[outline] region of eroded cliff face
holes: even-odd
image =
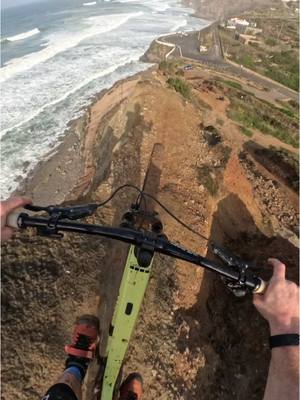
[[[230,0],[183,0],[184,4],[188,5],[196,10],[196,14],[202,17],[210,19],[221,19],[230,15],[247,11],[252,10],[258,7],[270,7],[282,3],[278,0],[238,0],[234,1]]]

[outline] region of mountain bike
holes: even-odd
[[[119,293],[110,327],[105,356],[100,358],[100,392],[94,396],[99,400],[112,400],[118,390],[122,366],[127,350],[149,281],[155,253],[158,253],[182,260],[215,272],[221,276],[226,286],[237,296],[243,296],[248,292],[263,294],[268,284],[255,274],[248,263],[230,254],[222,247],[214,243],[210,244],[213,254],[222,259],[222,264],[208,259],[185,248],[178,244],[171,242],[163,232],[163,226],[158,213],[151,207],[147,208],[147,200],[158,205],[181,225],[207,241],[210,240],[194,230],[177,217],[155,197],[145,191],[145,186],[141,189],[131,184],[126,184],[117,188],[108,199],[101,203],[94,203],[72,206],[45,206],[28,205],[23,208],[35,213],[45,212],[46,215],[33,216],[23,212],[19,214],[11,214],[8,219],[8,225],[19,229],[36,228],[38,234],[52,238],[63,238],[63,232],[70,232],[79,234],[96,235],[124,242],[130,245],[121,283]],[[73,221],[90,216],[99,208],[111,201],[118,192],[125,189],[135,190],[138,194],[135,201],[123,216],[120,226],[115,227],[73,222]]]

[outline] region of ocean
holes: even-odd
[[[1,63],[0,73],[1,91],[1,174],[0,183],[1,197],[6,198],[13,192],[39,162],[47,157],[63,139],[68,123],[79,116],[94,96],[102,90],[110,87],[117,81],[146,69],[150,65],[139,61],[153,39],[168,32],[199,30],[209,22],[192,16],[193,10],[184,7],[176,0],[103,0],[93,1],[71,0],[48,0],[42,2],[2,10]]]

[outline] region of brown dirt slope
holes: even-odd
[[[278,256],[288,265],[288,278],[297,281],[298,250],[296,245],[297,196],[289,180],[283,179],[277,168],[271,168],[271,157],[267,169],[246,145],[249,140],[227,116],[226,111],[230,101],[219,86],[215,86],[209,72],[205,71],[192,79],[191,98],[187,99],[166,84],[167,77],[155,71],[136,79],[129,92],[103,114],[103,99],[94,104],[83,131],[81,155],[85,165],[81,185],[76,185],[68,198],[77,201],[102,200],[120,185],[128,182],[141,185],[154,144],[159,144],[163,150],[156,174],[155,194],[179,217],[199,232],[225,245],[232,251],[257,265],[260,273],[266,278],[271,274],[265,266],[268,256]],[[267,326],[252,305],[250,296],[239,300],[226,290],[218,277],[186,263],[156,256],[153,275],[124,367],[125,372],[138,370],[143,374],[145,382],[145,400],[160,399],[245,399],[262,399],[269,359]],[[101,318],[102,330],[105,337],[116,297],[127,247],[107,240],[69,235],[62,240],[51,241],[29,232],[20,234],[2,248],[2,399],[37,399],[63,369],[63,346],[69,335],[74,317],[84,312],[98,313]],[[168,237],[202,254],[209,253],[206,243],[179,225],[159,209]],[[122,193],[89,220],[93,222],[117,225],[135,195],[129,191]],[[90,399],[91,381],[85,396]],[[254,139],[259,146],[261,136],[257,135]]]

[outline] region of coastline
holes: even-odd
[[[103,118],[115,107],[125,100],[129,92],[124,95],[122,87],[127,85],[131,82],[135,82],[141,79],[146,78],[148,74],[157,69],[157,63],[147,60],[146,54],[151,47],[152,43],[150,43],[148,49],[141,56],[139,60],[150,64],[148,68],[141,72],[131,75],[126,78],[116,81],[112,87],[103,90],[93,96],[89,105],[82,108],[83,112],[81,116],[69,122],[62,139],[60,143],[52,150],[31,170],[26,178],[20,182],[16,190],[12,192],[11,196],[22,196],[31,198],[34,203],[41,204],[60,204],[67,201],[75,201],[80,198],[87,195],[91,187],[93,175],[95,173],[92,159],[90,155],[89,142],[93,142],[90,137],[96,133],[89,132],[89,124],[93,121],[92,114],[92,110],[96,108]],[[208,21],[207,25],[196,32],[202,32],[217,21]],[[205,19],[197,14],[193,14],[196,18]]]
[[[111,88],[102,90],[93,97],[89,106],[83,108],[84,112],[81,116],[69,122],[62,141],[42,160],[31,170],[29,174],[19,185],[19,186],[11,195],[22,196],[31,198],[33,202],[40,204],[60,204],[66,201],[75,201],[82,196],[86,196],[92,183],[93,175],[91,171],[93,168],[93,161],[91,156],[95,133],[89,128],[95,121],[105,117],[112,110],[123,102],[130,93],[130,88],[142,78],[145,78],[150,73],[158,68],[150,64],[147,69],[116,82]]]

